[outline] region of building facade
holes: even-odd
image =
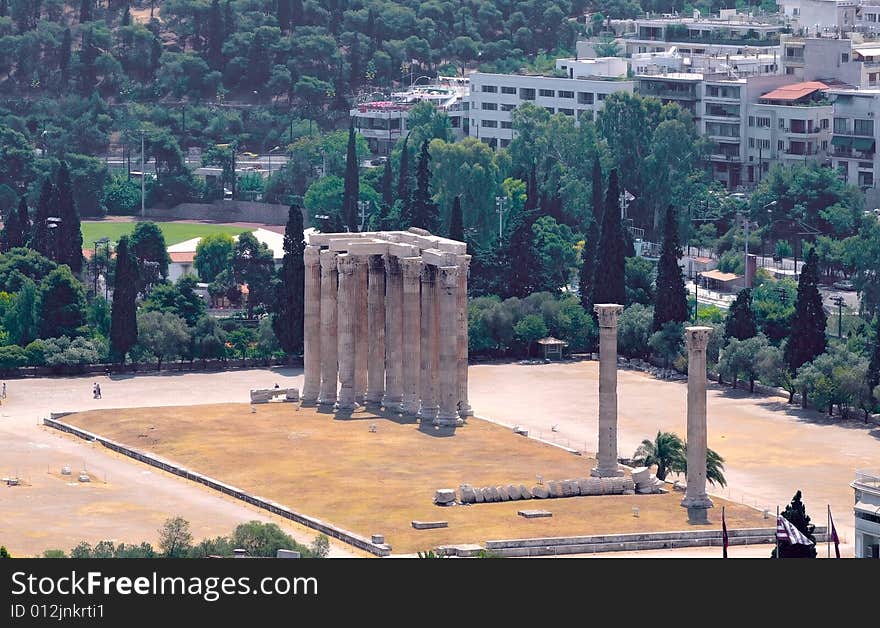
[[[850,484],[854,491],[855,544],[854,557],[859,558],[880,558],[880,472],[857,471],[855,480]]]

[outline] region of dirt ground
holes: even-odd
[[[545,481],[587,477],[596,460],[514,434],[511,430],[476,418],[457,430],[420,429],[414,420],[386,418],[364,410],[342,418],[289,404],[275,403],[257,406],[255,415],[246,404],[209,405],[189,408],[98,410],[67,416],[65,421],[111,439],[154,453],[205,474],[368,537],[375,533],[383,534],[395,552],[411,553],[449,543],[482,543],[496,539],[693,529],[718,529],[718,521],[706,526],[688,526],[686,511],[680,505],[682,494],[584,497],[439,507],[431,502],[437,488],[457,488],[462,482],[478,486],[511,484],[533,486],[539,474]],[[744,505],[728,504],[727,519],[729,528],[769,526],[760,513]],[[551,518],[527,520],[516,514],[522,508],[544,508],[554,513]],[[449,528],[414,530],[411,520],[448,520]],[[634,506],[640,509],[640,517],[633,517]]]

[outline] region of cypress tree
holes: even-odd
[[[659,331],[668,321],[683,322],[688,321],[688,312],[687,293],[681,268],[677,262],[682,252],[678,236],[678,226],[676,213],[672,205],[669,205],[666,212],[664,234],[656,279],[655,304],[653,319],[653,325],[654,331]]]
[[[752,307],[751,289],[743,289],[739,291],[735,300],[731,305],[725,323],[724,339],[735,338],[739,340],[745,340],[753,337],[757,335],[757,326],[755,314]]]
[[[603,195],[604,195],[601,165],[597,154],[594,158],[592,178],[592,216],[589,223],[582,252],[582,262],[579,277],[580,302],[587,312],[592,312],[592,305],[591,300],[597,260],[597,252],[599,240],[599,230],[603,214]]]
[[[431,160],[427,139],[422,142],[419,160],[417,166],[417,186],[413,195],[412,206],[413,226],[428,230],[433,233],[437,230],[438,226],[437,206],[431,201],[430,186],[431,172],[429,166]]]
[[[24,236],[21,225],[19,221],[19,208],[10,208],[8,215],[4,221],[4,226],[2,232],[0,232],[0,252],[5,252],[12,248],[20,247],[24,246]],[[21,198],[20,203],[26,203],[24,195]]]
[[[618,304],[622,305],[626,303],[625,282],[625,268],[626,244],[618,207],[619,191],[617,170],[611,170],[604,208],[603,220],[597,255],[597,263],[592,300],[592,304]]]
[[[463,221],[463,214],[461,206],[461,196],[457,195],[454,199],[450,214],[450,219],[449,238],[457,241],[464,242],[465,240]]]
[[[80,7],[80,16],[79,20],[81,24],[82,23],[92,21],[93,17],[93,10],[94,0],[81,0]]]
[[[121,20],[121,26],[129,26],[131,22],[131,18],[130,9],[129,5],[126,3],[123,14]]]
[[[528,211],[524,210],[515,216],[509,221],[507,229],[507,240],[499,253],[499,267],[505,269],[506,276],[500,287],[502,287],[502,297],[526,297],[545,283],[541,272],[542,266],[533,245],[534,237],[533,226],[539,215],[539,211],[535,209]]]
[[[22,194],[18,207],[18,221],[22,236],[22,246],[27,246],[30,236],[32,228],[26,197]]]
[[[398,175],[397,198],[402,204],[401,213],[401,226],[406,227],[410,226],[412,219],[411,208],[410,179],[409,168],[410,154],[408,148],[408,134],[404,139],[401,152],[400,161],[400,167]]]
[[[802,501],[802,492],[798,490],[790,503],[780,515],[786,519],[807,538],[812,541],[812,545],[791,544],[786,541],[781,541],[778,546],[779,556],[775,547],[771,554],[771,558],[817,558],[817,553],[814,534],[815,525],[811,524],[811,518],[806,514],[805,507]]]
[[[70,28],[66,28],[64,31],[61,46],[59,50],[59,63],[61,86],[64,87],[68,84],[69,80],[70,62],[71,58],[72,38]]]
[[[225,40],[232,36],[235,32],[236,28],[235,15],[231,4],[231,0],[226,0],[224,7],[224,17],[223,21],[224,35],[224,40]]]
[[[877,399],[873,392],[876,387],[880,384],[880,315],[875,320],[875,333],[873,346],[867,374],[867,379],[869,392],[876,405]]]
[[[51,215],[53,200],[55,194],[54,185],[48,177],[43,183],[34,218],[33,223],[30,247],[47,258],[57,261],[52,239],[52,234],[50,232],[48,219]]]
[[[393,190],[393,173],[390,159],[385,161],[383,173],[380,186],[382,198],[382,206],[386,213],[390,210],[394,203]]]
[[[342,216],[343,224],[352,232],[358,231],[358,209],[359,187],[359,170],[357,158],[354,124],[350,123],[346,162],[342,209]]]
[[[802,365],[824,352],[826,348],[826,338],[825,334],[827,319],[817,284],[818,273],[817,269],[818,261],[815,251],[811,249],[808,255],[800,277],[794,314],[790,323],[791,333],[785,348],[784,359],[789,368],[793,373]]]
[[[290,12],[291,29],[295,28],[295,26],[303,24],[304,13],[303,0],[291,0],[290,3],[291,7]]]
[[[136,300],[138,280],[137,261],[129,249],[129,236],[123,236],[119,239],[116,249],[115,277],[111,313],[110,341],[111,353],[114,360],[124,363],[126,355],[136,343],[138,334],[136,315]]]
[[[273,329],[281,347],[289,356],[302,350],[303,342],[304,307],[304,253],[305,247],[303,231],[303,220],[301,208],[291,204],[284,237],[284,256],[277,286],[276,308],[272,320]]]
[[[8,15],[8,0],[0,0],[0,17],[7,17]]]
[[[220,5],[219,0],[212,0],[208,17],[207,40],[207,60],[209,67],[215,70],[220,69],[223,64],[222,47],[225,37],[223,22],[223,17]]]
[[[75,275],[79,275],[82,270],[82,242],[81,223],[73,192],[69,169],[66,162],[62,161],[57,177],[56,188],[57,203],[55,210],[61,220],[58,229],[58,261],[62,264],[67,264]]]
[[[276,11],[276,15],[279,26],[282,32],[290,32],[291,12],[291,0],[277,0]],[[214,0],[217,2],[220,0]]]

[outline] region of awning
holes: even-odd
[[[874,149],[875,141],[873,138],[857,137],[852,139],[852,147],[857,150],[864,151],[871,151]]]
[[[859,501],[855,503],[854,509],[865,513],[870,514],[876,515],[880,514],[880,505],[869,504],[869,503]]]
[[[710,271],[701,272],[700,275],[702,278],[716,280],[716,281],[727,282],[733,281],[742,277],[732,273],[727,273],[717,270],[708,270]]]
[[[831,144],[834,146],[843,147],[852,147],[854,138],[850,137],[840,136],[832,136]]]

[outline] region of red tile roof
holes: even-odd
[[[195,252],[191,251],[184,252],[168,252],[172,263],[193,263],[195,254]]]
[[[819,90],[826,90],[830,87],[823,82],[815,81],[811,81],[788,85],[776,89],[761,96],[762,100],[796,101]]]

